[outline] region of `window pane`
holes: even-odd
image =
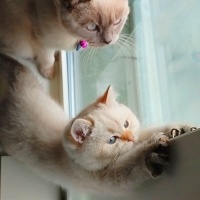
[[[198,124],[199,120],[198,118],[200,110],[199,97],[200,99],[200,91],[199,87],[200,83],[200,49],[199,45],[200,41],[200,29],[199,25],[200,11],[200,2],[196,0],[191,1],[187,0],[182,1],[164,0],[135,0],[136,37],[139,57],[137,58],[138,69],[140,97],[140,105],[141,117],[144,123],[172,122],[177,121],[184,122],[190,122]]]
[[[136,0],[131,3],[132,12],[123,31],[122,37],[118,45],[113,46],[96,50],[92,49],[84,50],[74,54],[73,68],[74,78],[74,101],[75,113],[79,112],[83,107],[93,100],[106,89],[109,85],[113,85],[120,94],[119,101],[129,106],[137,115],[140,119],[143,125],[163,123],[176,121],[198,123],[198,114],[200,110],[200,106],[198,102],[200,95],[199,85],[200,59],[199,37],[200,33],[199,22],[199,17],[200,2],[197,0],[190,1],[186,0],[180,2],[171,0]],[[124,45],[120,44],[124,41]],[[138,49],[134,46],[135,43]]]

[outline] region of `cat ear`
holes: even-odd
[[[73,123],[71,129],[71,134],[74,139],[76,142],[82,144],[85,139],[85,138],[89,136],[91,132],[91,126],[92,126],[91,122],[88,121],[83,119],[76,119]]]
[[[109,86],[103,95],[102,97],[101,95],[100,99],[99,97],[97,101],[99,103],[107,104],[108,105],[113,103],[116,102],[116,96],[117,96],[112,87],[113,86]]]

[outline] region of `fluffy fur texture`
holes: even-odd
[[[0,3],[0,51],[11,55],[13,54],[26,59],[35,59],[37,62],[39,70],[44,77],[48,78],[52,78],[54,74],[53,63],[54,65],[54,54],[56,50],[70,50],[75,49],[80,40],[86,40],[90,46],[99,47],[115,43],[117,40],[129,13],[128,0],[41,0],[17,0],[13,1],[1,0]]]
[[[42,176],[66,188],[76,188],[81,187],[87,190],[102,192],[112,195],[124,195],[131,194],[135,186],[142,181],[160,176],[167,162],[167,155],[157,150],[161,145],[164,149],[168,144],[168,139],[191,129],[191,126],[178,125],[158,127],[144,130],[139,130],[139,123],[135,115],[125,106],[116,101],[116,95],[110,86],[105,93],[94,102],[87,107],[73,119],[67,119],[63,111],[49,96],[45,94],[41,86],[36,79],[28,69],[9,57],[0,54],[0,143],[5,151],[27,165]]]

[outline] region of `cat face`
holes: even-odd
[[[63,26],[78,38],[81,40],[86,40],[90,46],[99,47],[106,46],[104,45],[112,44],[116,42],[123,27],[129,13],[128,0],[61,0],[60,9],[60,20]]]
[[[102,96],[95,102],[89,106],[78,115],[72,123],[70,127],[70,134],[66,134],[64,144],[68,152],[71,152],[71,156],[75,159],[76,162],[87,169],[92,171],[101,169],[110,164],[116,156],[122,156],[127,153],[130,149],[134,147],[135,142],[137,142],[138,138],[138,134],[139,124],[138,120],[135,116],[127,107],[122,104],[118,103],[115,99],[115,94],[110,86],[103,96]]]

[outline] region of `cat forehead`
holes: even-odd
[[[103,8],[105,10],[109,10],[118,9],[122,10],[128,8],[128,0],[99,0],[101,1],[97,0],[93,0],[91,1],[91,5],[92,5],[97,8]]]
[[[97,1],[94,0],[92,4],[92,7],[93,5],[95,9],[96,7],[97,12],[100,13],[107,14],[104,16],[111,17],[116,17],[120,16],[124,14],[128,14],[129,11],[128,2],[127,0],[105,0]]]
[[[115,124],[117,124],[122,121],[123,122],[125,120],[132,119],[134,118],[134,114],[132,113],[130,109],[129,109],[125,106],[122,104],[120,104],[116,103],[115,105],[111,106],[101,105],[98,109],[92,110],[94,111],[90,113],[91,118],[93,119],[94,123],[98,121],[98,122],[103,123],[107,121],[111,122]]]
[[[83,24],[86,23],[94,21],[98,22],[98,24],[105,25],[107,25],[114,22],[117,19],[123,16],[127,17],[126,16],[128,15],[129,11],[128,1],[126,0],[90,0],[92,1],[88,4],[80,4],[79,6],[75,7],[73,11],[73,15],[76,19],[77,20]]]

